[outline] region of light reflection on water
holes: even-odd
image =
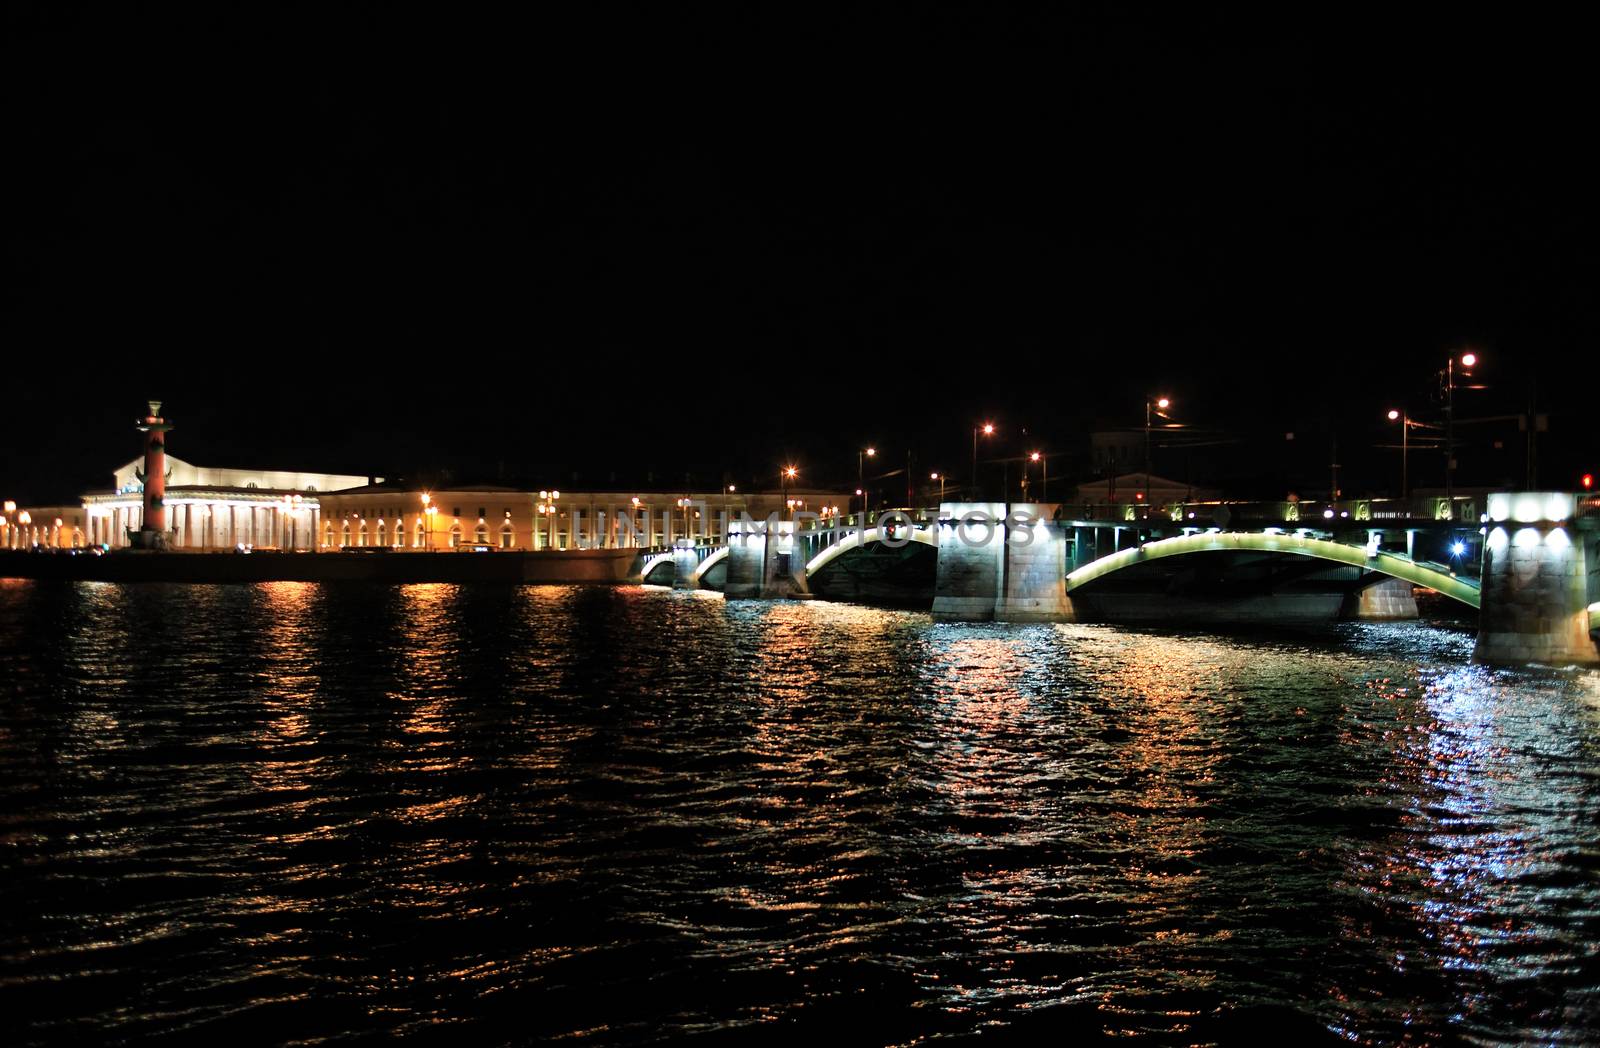
[[[276,584],[233,586],[0,585],[0,816],[0,1007],[22,1020],[20,1041],[250,1036],[289,1040],[383,1033],[528,1038],[563,1035],[605,1044],[716,1030],[744,1040],[758,1025],[892,1043],[979,1030],[1035,1038],[1105,1032],[1176,1042],[1324,1036],[1376,1042],[1460,1037],[1578,1043],[1600,1038],[1600,674],[1492,670],[1470,664],[1470,636],[1423,625],[1341,625],[1325,635],[1193,636],[1089,626],[934,625],[923,615],[813,602],[762,604],[654,589]]]

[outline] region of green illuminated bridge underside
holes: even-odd
[[[1458,577],[1396,554],[1381,552],[1369,556],[1366,548],[1333,541],[1285,534],[1249,533],[1201,533],[1152,541],[1103,557],[1066,575],[1067,593],[1131,565],[1167,557],[1214,551],[1242,551],[1292,554],[1325,560],[1395,577],[1438,592],[1476,608],[1480,607],[1481,595],[1477,580]]]

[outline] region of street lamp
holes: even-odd
[[[932,472],[929,479],[938,481],[940,486],[939,500],[942,505],[944,497],[946,478],[942,473],[936,472]]]
[[[788,465],[781,470],[780,477],[780,496],[787,505],[788,500],[787,493],[788,482],[797,477],[798,473],[797,467],[792,465]]]
[[[1147,506],[1150,502],[1149,490],[1151,467],[1151,432],[1153,415],[1170,420],[1164,413],[1171,403],[1168,397],[1162,396],[1152,401],[1147,398],[1145,425],[1144,500]]]
[[[995,431],[994,425],[988,421],[979,426],[974,426],[972,448],[972,465],[971,482],[974,487],[974,499],[981,499],[981,490],[978,485],[977,468],[977,450],[978,438],[980,431],[985,436],[992,436]]]
[[[546,550],[555,547],[556,529],[556,523],[555,516],[557,509],[555,504],[561,495],[558,490],[540,491],[541,502],[537,507],[538,514],[548,517],[548,529]]]
[[[870,447],[858,450],[858,495],[864,491],[864,457],[876,457],[876,448]],[[865,495],[863,495],[862,511],[864,520],[868,509]]]
[[[1401,495],[1403,501],[1409,498],[1408,474],[1409,433],[1412,423],[1407,412],[1401,409],[1391,409],[1387,414],[1388,420],[1401,422],[1402,428],[1402,480]]]
[[[1042,482],[1041,501],[1048,501],[1048,458],[1039,451],[1033,451],[1029,456],[1029,461],[1042,464]],[[1026,465],[1023,472],[1026,479]]]
[[[683,511],[683,537],[692,539],[690,522],[689,509],[692,505],[692,500],[688,497],[682,497],[676,501],[676,506]]]
[[[1450,519],[1454,520],[1453,485],[1453,475],[1455,464],[1453,439],[1455,374],[1456,357],[1448,357],[1445,372],[1446,400],[1446,433],[1445,437],[1446,465],[1445,483],[1446,491],[1446,504]],[[1460,358],[1460,364],[1465,370],[1477,366],[1478,358],[1475,353],[1469,351],[1462,354]],[[1471,377],[1470,371],[1464,371],[1467,377]]]

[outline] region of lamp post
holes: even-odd
[[[988,421],[979,426],[974,426],[972,439],[971,482],[974,489],[974,501],[981,500],[981,489],[978,484],[977,467],[977,452],[978,438],[980,431],[985,436],[992,436],[995,431],[994,425]]]
[[[780,475],[780,495],[787,506],[788,501],[787,490],[789,480],[796,478],[798,472],[796,466],[790,465],[782,469]]]
[[[687,497],[681,497],[676,502],[676,506],[683,511],[683,537],[687,538],[691,538],[691,532],[689,512],[689,508],[692,504],[692,500]]]
[[[1408,413],[1400,409],[1391,409],[1387,414],[1389,421],[1399,421],[1402,426],[1402,475],[1401,496],[1402,500],[1407,500],[1409,496],[1408,477],[1409,431],[1412,425]]]
[[[538,513],[548,518],[548,528],[546,549],[554,548],[556,536],[556,523],[555,516],[557,511],[556,502],[560,497],[560,492],[556,490],[541,490],[539,494],[541,501],[537,508]]]
[[[935,480],[939,482],[939,500],[942,505],[944,497],[946,478],[941,472],[933,472],[929,475],[931,480]]]
[[[1041,464],[1042,472],[1042,482],[1041,501],[1048,501],[1048,457],[1039,451],[1033,451],[1029,456],[1029,461]]]
[[[1145,424],[1144,500],[1146,505],[1150,505],[1149,490],[1151,467],[1151,441],[1152,415],[1158,416],[1164,419],[1168,418],[1163,412],[1169,407],[1171,402],[1169,398],[1162,396],[1153,401],[1147,398]]]
[[[862,496],[862,511],[864,519],[868,509],[864,483],[864,457],[876,457],[876,448],[870,446],[858,451],[858,485],[857,492]]]
[[[1446,461],[1445,482],[1447,511],[1450,519],[1454,520],[1453,485],[1453,475],[1455,464],[1453,439],[1455,372],[1456,358],[1452,355],[1447,361],[1445,372],[1446,398],[1446,428],[1445,443]],[[1460,363],[1463,368],[1469,369],[1477,365],[1478,359],[1474,353],[1466,352],[1461,355]],[[1471,377],[1470,371],[1465,371],[1466,377]]]

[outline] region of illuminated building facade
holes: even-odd
[[[582,549],[664,546],[684,537],[697,544],[713,542],[720,533],[720,518],[725,513],[736,519],[742,512],[758,518],[788,510],[816,512],[848,503],[846,494],[809,489],[746,494],[741,492],[585,491],[537,490],[491,485],[425,489],[400,485],[377,484],[320,495],[319,549],[384,547],[402,550],[447,550],[469,546],[511,550]]]
[[[164,507],[170,548],[212,550],[245,547],[314,550],[320,515],[319,499],[326,491],[366,484],[370,478],[351,475],[199,467],[167,454],[164,473]],[[86,495],[80,511],[86,519],[86,543],[114,548],[128,546],[145,525],[145,483],[141,478],[144,458],[132,460],[115,471],[115,487],[111,493]]]
[[[665,546],[684,538],[701,545],[717,541],[724,520],[747,514],[758,519],[801,512],[836,515],[851,502],[847,493],[785,487],[779,492],[740,493],[733,485],[716,492],[644,490],[574,491],[468,484],[430,490],[356,475],[200,467],[166,453],[165,433],[173,427],[160,415],[160,402],[152,402],[137,427],[145,434],[144,454],[114,471],[113,491],[87,494],[79,505],[8,508],[0,522],[0,538],[6,548],[133,547],[182,550],[266,549],[332,551],[344,549],[437,550],[476,548],[529,551]]]
[[[80,504],[19,506],[8,501],[0,514],[0,548],[10,549],[83,547],[88,544],[84,522],[86,518],[84,507]]]

